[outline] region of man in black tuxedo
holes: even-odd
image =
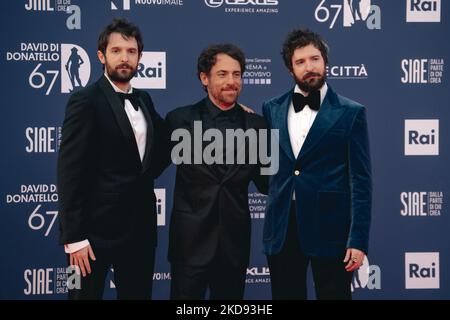
[[[159,174],[162,168],[162,163],[157,154],[164,138],[163,121],[156,112],[149,94],[131,87],[130,82],[136,72],[143,48],[141,33],[137,27],[124,19],[116,19],[100,33],[98,44],[98,56],[104,67],[104,75],[95,83],[73,94],[68,102],[63,127],[57,168],[60,214],[60,243],[64,244],[70,263],[81,270],[81,288],[69,289],[69,299],[102,299],[106,274],[112,264],[114,268],[114,277],[118,299],[151,299],[156,239],[156,208],[153,181]]]
[[[194,161],[178,162],[172,214],[170,226],[169,257],[171,264],[171,299],[204,299],[208,287],[211,299],[243,299],[246,271],[249,261],[251,221],[248,205],[248,185],[253,180],[260,191],[266,193],[267,184],[265,175],[261,175],[261,162],[240,164],[236,161],[208,164],[194,147],[181,156]],[[225,136],[225,130],[267,129],[266,122],[262,117],[244,111],[237,101],[241,88],[241,80],[245,67],[245,58],[241,50],[234,45],[224,44],[207,47],[198,57],[198,75],[208,96],[195,104],[179,108],[169,113],[166,118],[168,129],[174,139],[178,132],[187,132],[193,145],[212,145],[199,140],[196,130],[201,126],[200,136],[210,130],[215,130]],[[237,160],[238,149],[230,148],[225,143],[217,149],[217,154],[230,155],[230,159]],[[249,140],[239,146],[248,151]],[[177,153],[173,147],[172,161]],[[200,157],[200,162],[194,159]]]

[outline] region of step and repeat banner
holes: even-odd
[[[292,79],[283,64],[280,52],[285,35],[294,28],[307,27],[321,34],[330,46],[328,82],[337,92],[367,106],[373,168],[374,187],[370,253],[363,266],[354,276],[352,287],[354,299],[450,299],[450,214],[449,210],[450,178],[449,162],[450,112],[450,93],[448,64],[450,60],[449,21],[450,5],[448,0],[104,0],[5,0],[0,3],[2,39],[1,54],[1,90],[2,94],[1,139],[1,224],[0,241],[2,245],[0,299],[66,299],[66,257],[58,243],[58,196],[56,188],[56,164],[65,107],[71,93],[96,81],[102,75],[102,67],[97,57],[97,38],[101,30],[115,17],[124,17],[141,27],[145,48],[133,85],[150,93],[160,114],[164,117],[171,109],[198,101],[205,95],[196,73],[196,61],[201,50],[212,43],[231,42],[242,48],[246,55],[246,70],[243,77],[243,90],[239,101],[260,113],[262,102],[293,87]],[[156,182],[158,213],[158,244],[154,277],[154,299],[169,299],[170,270],[167,258],[168,236],[175,172],[173,165]],[[262,252],[262,236],[266,199],[253,188],[249,190],[249,206],[252,218],[252,252],[247,274],[246,299],[270,299],[270,279],[266,260]],[[112,269],[106,284],[105,298],[115,298]]]

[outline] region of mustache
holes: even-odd
[[[239,88],[235,86],[228,86],[224,88],[223,87],[222,91],[232,90],[237,91]]]
[[[305,74],[303,78],[303,80],[305,80],[313,76],[317,76],[320,77],[321,75],[321,74],[314,72],[310,72],[306,74]]]
[[[133,69],[131,65],[124,63],[119,65],[115,68],[118,69],[124,68]]]

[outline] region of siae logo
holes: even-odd
[[[406,22],[441,22],[441,0],[407,0],[406,7]]]
[[[405,155],[439,155],[439,119],[435,120],[405,120]]]
[[[55,9],[52,5],[52,1],[50,0],[28,0],[26,4],[25,5],[25,9],[28,11],[55,11]]]
[[[403,59],[401,62],[401,67],[403,72],[403,76],[401,79],[402,83],[428,83],[427,78],[428,80],[427,70],[428,72],[428,59]]]
[[[25,130],[25,136],[27,140],[27,144],[25,148],[27,153],[55,153],[59,148],[61,137],[61,127],[27,127]]]
[[[342,23],[343,27],[350,27],[364,23],[368,30],[381,29],[381,10],[379,6],[371,4],[371,0],[342,0],[342,4],[335,4],[327,5],[327,0],[322,0],[316,8],[315,11],[315,17],[318,22],[329,22],[329,28],[333,29],[338,18],[342,14]]]
[[[438,84],[442,83],[442,79],[444,71],[444,59],[442,58],[421,59],[415,58],[417,59],[401,59],[401,65],[402,73],[401,82],[405,84]]]
[[[427,192],[421,191],[423,192],[402,192],[400,195],[400,200],[402,205],[402,209],[400,211],[401,216],[440,216],[443,208],[444,201],[443,200],[443,191],[435,191]]]
[[[439,289],[440,285],[439,274],[439,252],[405,252],[405,285],[406,289]]]
[[[28,269],[24,270],[24,278],[26,285],[23,291],[25,295],[49,295],[54,294],[54,268],[40,268],[38,269]]]
[[[400,198],[403,208],[400,212],[402,216],[427,216],[427,192],[401,192]]]
[[[166,89],[166,52],[143,52],[142,57],[139,63],[135,77],[131,81],[132,86],[136,88],[145,89]]]
[[[79,6],[71,4],[71,0],[28,0],[24,7],[28,11],[35,11],[58,12],[62,12],[66,13],[70,15],[66,21],[66,27],[70,30],[81,30],[81,10]],[[54,6],[51,4],[54,3]]]

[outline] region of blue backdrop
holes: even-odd
[[[368,260],[356,275],[352,285],[355,299],[450,299],[450,218],[447,206],[450,183],[448,142],[450,113],[450,93],[446,63],[450,62],[450,43],[448,39],[450,6],[448,1],[424,0],[186,0],[9,0],[0,2],[2,41],[1,53],[2,141],[0,202],[1,218],[0,241],[2,245],[0,299],[65,299],[66,262],[62,247],[57,245],[58,215],[56,186],[56,161],[65,106],[71,92],[97,80],[103,71],[95,53],[98,34],[114,17],[125,17],[140,26],[144,36],[145,50],[134,86],[148,89],[162,117],[175,107],[192,103],[205,96],[196,74],[196,59],[201,50],[211,43],[231,42],[241,47],[246,54],[247,66],[240,101],[260,112],[262,102],[289,89],[293,84],[280,56],[282,42],[288,31],[301,26],[311,28],[324,36],[331,48],[327,82],[339,93],[367,106],[374,176],[373,217]],[[262,230],[265,206],[265,196],[251,192],[249,204],[253,223],[251,262],[247,273],[246,299],[270,299],[269,273],[262,249]],[[159,211],[159,242],[154,280],[154,299],[168,299],[170,276],[166,253],[175,169],[171,167],[156,181]],[[114,298],[113,283],[108,280],[105,297]],[[77,68],[80,57],[84,62]]]

